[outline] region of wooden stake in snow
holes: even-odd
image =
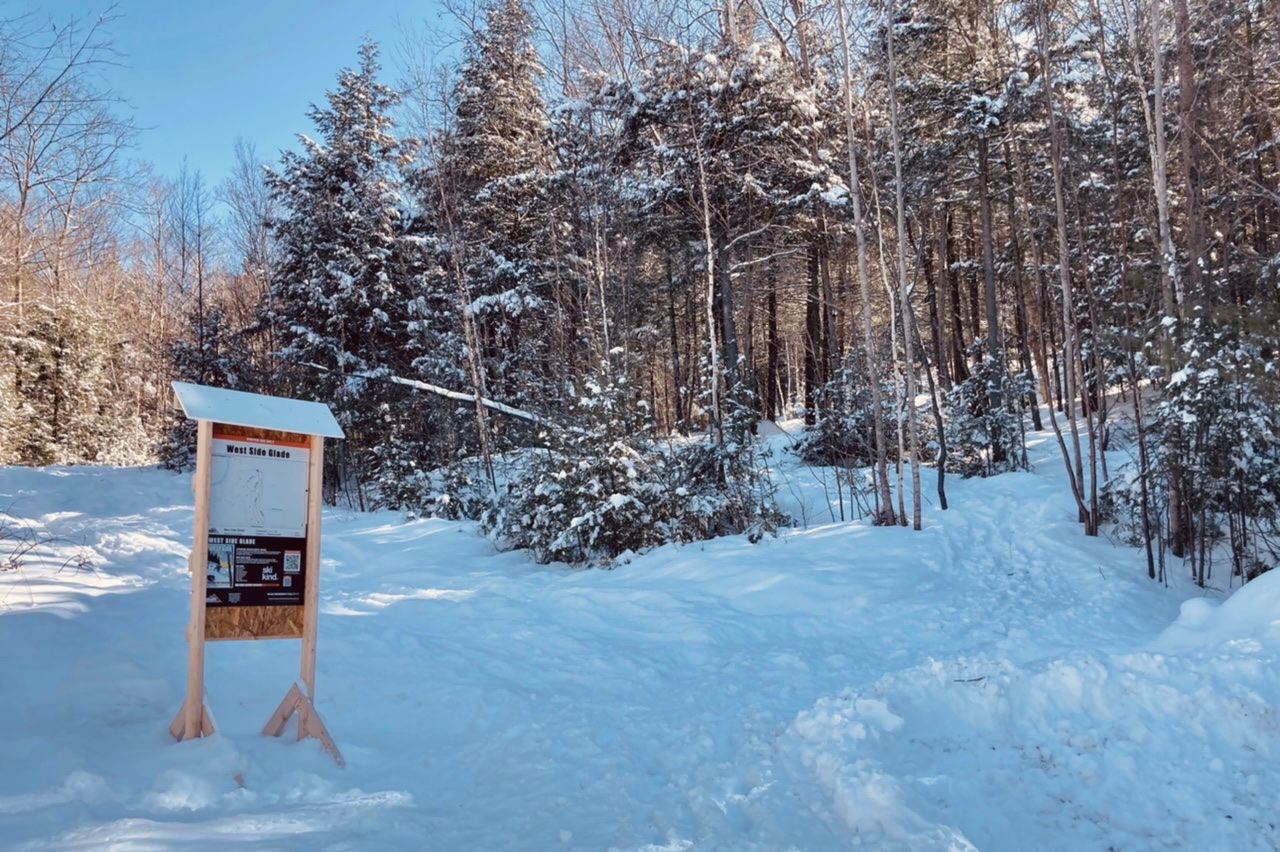
[[[324,438],[345,436],[325,405],[174,382],[174,390],[186,416],[197,421],[194,538],[189,564],[192,575],[191,614],[188,631],[189,654],[186,698],[169,730],[178,741],[214,734],[216,727],[204,695],[204,648],[207,641],[243,639],[302,639],[300,678],[291,688],[262,733],[278,737],[293,713],[299,713],[298,738],[317,737],[341,767],[345,762],[314,707],[319,585],[321,504]]]

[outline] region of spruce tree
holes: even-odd
[[[408,296],[406,279],[396,272],[405,243],[400,172],[409,151],[393,134],[392,112],[400,96],[379,81],[378,47],[368,40],[359,47],[359,67],[340,72],[337,87],[309,112],[319,137],[299,136],[303,151],[287,153],[268,177],[270,191],[282,214],[272,223],[280,254],[271,281],[271,319],[278,336],[279,374],[295,391],[330,404],[348,436],[339,457],[352,463],[344,473],[364,478],[370,451],[388,438],[388,422],[403,414],[403,392],[372,378],[401,369]]]
[[[550,159],[547,112],[538,86],[544,70],[533,43],[532,15],[521,0],[497,0],[486,9],[485,24],[468,46],[454,91],[454,125],[438,139],[436,172],[423,186],[423,206],[436,212],[440,237],[457,259],[465,307],[475,321],[486,386],[493,395],[512,404],[537,407],[563,395],[556,382],[557,366],[549,361],[546,331],[554,304],[548,299],[547,246],[549,242],[546,189]]]

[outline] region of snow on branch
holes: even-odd
[[[452,390],[436,385],[391,374],[383,374],[371,372],[354,372],[346,374],[352,377],[378,381],[384,381],[409,387],[450,399],[467,402],[477,402],[491,410],[534,423],[557,432],[565,431],[563,427],[536,414],[496,401],[464,392]],[[303,365],[326,372],[334,372],[331,369],[315,363],[307,362]]]

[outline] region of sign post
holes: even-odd
[[[315,709],[315,674],[319,591],[320,539],[324,437],[345,437],[325,405],[175,382],[173,387],[185,415],[197,421],[194,539],[191,557],[192,589],[186,698],[169,730],[178,741],[211,734],[217,729],[204,695],[204,642],[246,639],[302,639],[300,674],[263,730],[264,735],[280,736],[293,714],[298,714],[298,739],[317,737],[341,766],[342,756]]]

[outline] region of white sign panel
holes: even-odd
[[[302,443],[215,434],[212,445],[209,532],[216,535],[240,535],[302,538],[306,530],[309,447]]]

